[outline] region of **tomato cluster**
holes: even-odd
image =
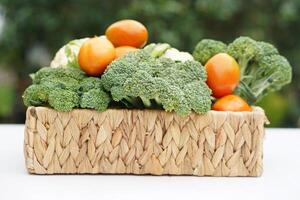
[[[143,47],[146,43],[148,39],[148,32],[145,26],[139,22],[132,20],[122,20],[112,24],[106,29],[105,36],[95,37],[90,39],[84,43],[81,47],[79,51],[78,58],[78,62],[82,70],[87,74],[91,76],[100,76],[104,72],[107,67],[113,60],[118,58],[124,55],[129,52],[134,51],[139,48]]]
[[[229,55],[225,53],[219,53],[210,58],[205,65],[207,73],[207,85],[211,88],[213,96],[217,99],[213,106],[213,110],[224,111],[251,111],[251,107],[249,106],[247,102],[240,97],[232,94],[238,85],[240,80],[240,69],[239,65],[234,58]]]

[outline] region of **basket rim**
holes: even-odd
[[[101,113],[108,111],[120,111],[124,110],[128,111],[153,112],[161,112],[173,114],[177,114],[173,111],[171,111],[171,112],[160,109],[141,109],[135,108],[131,109],[127,108],[109,108],[106,110],[102,112],[100,112],[94,109],[82,108],[75,108],[68,112],[58,111],[50,107],[46,106],[30,106],[26,108],[29,109],[33,109],[31,108],[40,109],[46,109],[53,110],[60,113],[66,113],[76,111],[90,111],[94,112]],[[210,110],[205,113],[200,114],[193,111],[188,115],[187,116],[194,114],[199,115],[203,115],[209,113],[222,113],[239,114],[237,115],[244,114],[254,113],[261,114],[265,114],[264,110],[261,107],[257,106],[252,106],[251,105],[252,109],[251,111],[222,111]]]

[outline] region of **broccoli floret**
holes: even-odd
[[[33,75],[33,80],[34,84],[30,86],[25,90],[23,98],[25,106],[38,106],[50,104],[50,95],[52,100],[54,96],[49,94],[53,92],[51,91],[56,91],[58,89],[62,89],[65,91],[71,91],[75,92],[78,90],[79,82],[78,80],[80,80],[85,77],[83,73],[78,69],[68,68],[52,68],[46,67],[41,69]],[[62,99],[63,102],[69,101],[67,99],[65,100]],[[60,107],[59,110],[63,110]]]
[[[86,78],[85,78],[80,82],[79,86],[79,90],[82,92],[86,92],[92,89],[98,88],[96,89],[102,89],[102,86],[101,79],[96,77],[88,77]]]
[[[49,92],[49,96],[48,99],[49,105],[55,109],[56,110],[65,112],[70,111],[75,107],[78,107],[79,105],[79,96],[76,92],[64,89],[57,88]]]
[[[113,100],[117,102],[120,102],[126,106],[126,107],[131,108],[135,107],[136,108],[142,108],[143,106],[141,101],[136,97],[130,96],[126,94],[123,87],[119,86],[114,86],[110,89],[110,93],[111,95]]]
[[[105,71],[101,78],[104,87],[108,92],[114,86],[122,85],[131,74],[138,70],[138,67],[141,67],[142,64],[138,64],[143,62],[147,63],[147,62],[151,57],[146,53],[142,51],[137,51],[135,52],[131,52],[122,57],[122,59],[118,59],[113,61],[108,67]]]
[[[58,88],[74,91],[77,91],[79,88],[79,81],[76,80],[76,79],[69,77],[55,77],[49,76],[51,77],[45,77],[41,79],[40,84],[45,86],[49,88],[49,90],[55,89]]]
[[[175,110],[178,114],[182,115],[186,115],[190,112],[190,108],[184,107],[187,103],[185,102],[184,95],[180,88],[170,81],[168,81],[160,77],[155,77],[144,71],[141,70],[134,73],[133,76],[127,79],[122,87],[117,87],[123,89],[120,89],[118,99],[122,95],[124,99],[128,102],[132,103],[131,107],[137,107],[139,108],[143,106],[147,108],[163,107],[166,111],[170,111]]]
[[[69,111],[76,107],[86,108],[90,108],[95,109],[99,111],[104,111],[108,106],[111,100],[110,95],[103,90],[102,84],[100,78],[93,77],[89,77],[85,76],[83,72],[78,69],[74,68],[43,68],[35,73],[33,77],[34,84],[27,88],[23,95],[24,101],[25,106],[35,106],[48,105],[55,109],[59,111]]]
[[[203,81],[195,81],[193,82],[188,84],[184,86],[183,90],[184,90],[185,97],[187,100],[190,108],[192,108],[195,112],[200,113],[204,113],[210,110],[211,97],[208,95],[206,94],[210,94],[211,91],[210,90]]]
[[[115,101],[119,101],[123,103],[128,107],[133,107],[138,108],[142,107],[151,108],[163,108],[167,111],[174,111],[181,115],[187,115],[193,110],[200,113],[208,111],[199,107],[193,108],[188,102],[189,95],[186,96],[184,88],[187,84],[195,82],[203,82],[198,86],[206,88],[198,95],[204,95],[210,98],[210,90],[205,83],[206,77],[206,73],[202,65],[196,61],[176,62],[167,58],[162,58],[156,59],[143,50],[139,50],[128,54],[117,60],[111,63],[106,71],[102,76],[102,82],[105,89],[111,92],[112,97]],[[207,103],[209,108],[211,101],[203,103]]]
[[[256,41],[250,38],[251,37],[241,36],[233,41],[232,43],[228,45],[228,54],[235,58],[239,64],[241,76],[243,76],[250,61],[254,58],[256,54],[259,50],[260,48]]]
[[[266,56],[259,60],[256,66],[252,65],[253,69],[248,76],[252,77],[245,80],[242,80],[240,84],[234,93],[238,94],[245,99],[247,99],[249,103],[256,103],[260,101],[264,96],[270,92],[279,90],[285,85],[291,82],[292,74],[292,70],[290,65],[286,58],[280,55],[273,55],[269,56]]]
[[[84,73],[84,72],[79,69],[75,68],[56,68],[44,67],[34,74],[32,75],[33,83],[38,84],[40,83],[43,78],[50,79],[54,77],[56,78],[63,77],[69,77],[79,81],[86,77]]]
[[[140,97],[141,100],[145,106],[146,107],[151,107],[151,104],[150,99],[155,97],[158,96],[158,92],[155,84],[154,83],[154,79],[150,74],[145,71],[140,70],[136,72],[129,78],[124,82],[123,87],[120,87],[124,90],[122,91],[118,91],[123,93],[123,95],[126,94],[126,96],[135,97]],[[144,92],[147,91],[149,92]]]
[[[48,100],[48,88],[42,85],[34,85],[36,84],[29,86],[24,92],[23,97],[23,101],[26,106],[40,106],[46,104]]]
[[[173,83],[178,84],[183,84],[198,80],[206,81],[207,77],[206,71],[205,71],[204,67],[202,67],[200,63],[196,61],[189,61],[177,63],[173,62],[175,61],[171,61],[167,64],[172,67],[164,67],[164,70],[161,70],[158,74],[159,77],[164,77],[166,78]]]
[[[101,112],[106,110],[110,102],[110,97],[107,93],[102,90],[98,89],[91,89],[90,91],[84,92],[81,98],[80,105],[81,108],[89,108],[94,109]]]
[[[185,98],[185,94],[183,90],[179,87],[165,80],[161,79],[161,81],[157,81],[157,86],[159,89],[159,94],[158,98],[155,99],[158,104],[161,104],[164,109],[164,110],[169,111],[173,111],[173,110],[180,115],[184,116],[189,114],[193,108],[188,104],[188,100]],[[210,102],[209,105],[210,107]]]
[[[250,83],[253,76],[256,72],[257,68],[259,68],[258,62],[259,62],[264,59],[264,57],[275,55],[279,55],[279,53],[278,51],[273,45],[266,42],[260,41],[257,42],[258,49],[254,56],[252,60],[250,60],[248,65],[245,70],[243,75],[242,76],[243,81],[247,84],[249,84]]]
[[[235,93],[239,95],[245,99],[250,103],[256,103],[264,96],[271,91],[275,91],[280,89],[284,85],[288,84],[291,80],[292,72],[291,67],[288,61],[284,57],[280,55],[277,49],[272,45],[268,43],[254,40],[248,37],[239,37],[230,44],[228,46],[228,53],[235,58],[238,62],[240,66],[241,72],[241,78],[239,86],[236,88]]]
[[[257,60],[263,59],[265,56],[278,55],[279,53],[277,49],[271,44],[266,42],[260,41],[258,42],[257,43],[258,47],[259,45],[258,51],[257,51],[254,59]]]
[[[269,56],[266,56],[261,59],[258,64],[259,66],[255,74],[255,82],[253,82],[253,81],[249,84],[252,89],[254,92],[255,97],[259,98],[260,99],[264,94],[269,92],[270,91],[275,91],[281,89],[282,86],[287,84],[291,82],[292,74],[291,66],[290,65],[286,58],[280,55],[273,55]]]
[[[194,59],[205,65],[208,60],[213,56],[218,53],[225,53],[227,50],[227,45],[224,43],[223,42],[210,39],[202,39],[196,46],[193,52],[193,55]]]

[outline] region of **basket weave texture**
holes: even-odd
[[[26,116],[24,151],[27,169],[29,173],[40,174],[82,174],[86,173],[95,174],[102,173],[125,174],[145,174],[162,175],[166,174],[179,175],[214,176],[260,176],[262,172],[262,158],[265,116],[264,111],[258,107],[254,107],[253,112],[224,112],[210,111],[204,115],[192,114],[186,117],[180,117],[176,114],[158,110],[139,110],[111,109],[100,113],[92,110],[78,109],[66,113],[43,107],[29,107]]]

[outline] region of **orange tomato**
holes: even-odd
[[[81,47],[79,51],[78,58],[78,62],[80,66],[81,69],[87,74],[91,76],[98,76],[102,74],[105,70],[108,64],[110,64],[115,58],[116,54],[115,49],[112,43],[104,37],[94,37],[85,42]]]
[[[139,22],[134,20],[127,19],[125,20],[118,21],[109,26],[106,30],[106,37],[112,42],[115,47],[122,46],[132,46],[138,48],[143,47],[146,43],[148,39],[148,32],[145,26]]]
[[[208,86],[212,89],[213,96],[217,98],[219,98],[232,93],[236,87],[239,83],[240,77],[240,69],[238,64],[234,58],[229,55],[225,53],[219,53],[210,58],[205,65],[205,66],[207,73],[207,82]]]
[[[234,95],[228,95],[219,99],[213,104],[212,108],[213,110],[222,111],[236,111],[234,112],[243,111],[250,111],[252,110],[248,103],[245,100],[238,96]]]
[[[130,52],[138,50],[137,49],[137,48],[129,46],[119,46],[121,47],[117,47],[115,48],[116,52],[116,58],[118,58]]]

